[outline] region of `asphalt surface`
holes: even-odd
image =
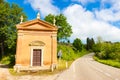
[[[95,54],[91,53],[89,54],[84,56],[80,58],[73,62],[74,63],[70,66],[71,67],[59,75],[57,79],[55,80],[120,80],[120,69],[105,65],[97,62],[93,60],[92,56]]]

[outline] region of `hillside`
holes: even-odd
[[[69,60],[74,60],[86,54],[87,52],[87,51],[83,49],[81,52],[77,51],[74,51],[74,49],[72,45],[68,44],[58,44],[57,51],[58,53],[61,49],[62,53],[62,57],[60,57],[64,60],[71,61]]]

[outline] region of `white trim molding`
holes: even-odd
[[[30,46],[31,48],[30,54],[31,56],[30,65],[33,66],[33,50],[36,49],[41,49],[41,56],[42,54],[41,59],[41,66],[43,66],[43,60],[44,50],[44,46]]]

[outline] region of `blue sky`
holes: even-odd
[[[108,41],[117,42],[115,41],[120,41],[120,36],[119,38],[120,32],[120,1],[118,0],[6,0],[11,3],[15,3],[22,7],[24,11],[28,17],[28,20],[31,20],[36,18],[36,13],[37,15],[38,9],[36,8],[40,8],[40,11],[42,19],[44,19],[44,17],[50,13],[53,14],[58,15],[56,14],[63,13],[67,18],[67,20],[72,27],[73,33],[69,40],[73,41],[75,38],[79,38],[84,42],[85,42],[87,37],[94,38],[96,41],[98,36],[102,37],[103,40]]]

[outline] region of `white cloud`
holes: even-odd
[[[43,17],[49,14],[50,13],[54,14],[58,14],[59,12],[59,8],[58,8],[52,4],[52,0],[25,0],[25,3],[29,3],[34,10],[38,10],[39,7],[41,12],[41,13]]]
[[[119,21],[120,19],[120,11],[114,12],[113,10],[109,9],[103,9],[99,11],[94,12],[96,13],[96,17],[101,20],[113,22]]]
[[[90,2],[94,2],[99,0],[71,0],[74,1],[79,2],[83,5],[85,5]]]
[[[95,11],[96,17],[101,20],[112,22],[115,22],[120,21],[120,1],[118,0],[101,0],[101,10],[97,11]],[[104,7],[104,5],[109,5],[107,4],[112,5],[108,8]]]
[[[100,2],[101,4],[101,8],[100,6],[101,9],[97,11],[96,10],[96,15],[98,19],[106,21],[115,21],[113,22],[118,21],[120,20],[120,1],[118,0],[73,0],[71,1],[76,1],[81,3],[83,5],[89,4],[91,2],[95,3],[96,2]],[[111,8],[106,8],[107,5],[111,6],[109,7]]]
[[[93,12],[88,11],[84,10],[85,9],[81,6],[77,4],[73,4],[75,5],[72,5],[68,7],[64,10],[64,14],[67,18],[69,23],[72,25],[73,33],[71,37],[72,40],[78,37],[79,38],[83,41],[86,41],[86,38],[89,37],[98,38],[96,37],[100,36],[104,39],[102,40],[111,41],[120,41],[120,36],[119,38],[120,33],[120,29],[116,28],[116,27],[111,25],[104,21],[96,19]]]
[[[104,3],[108,3],[112,5],[112,9],[119,10],[120,10],[120,1],[118,0],[101,0],[101,4],[104,5],[106,4]]]

